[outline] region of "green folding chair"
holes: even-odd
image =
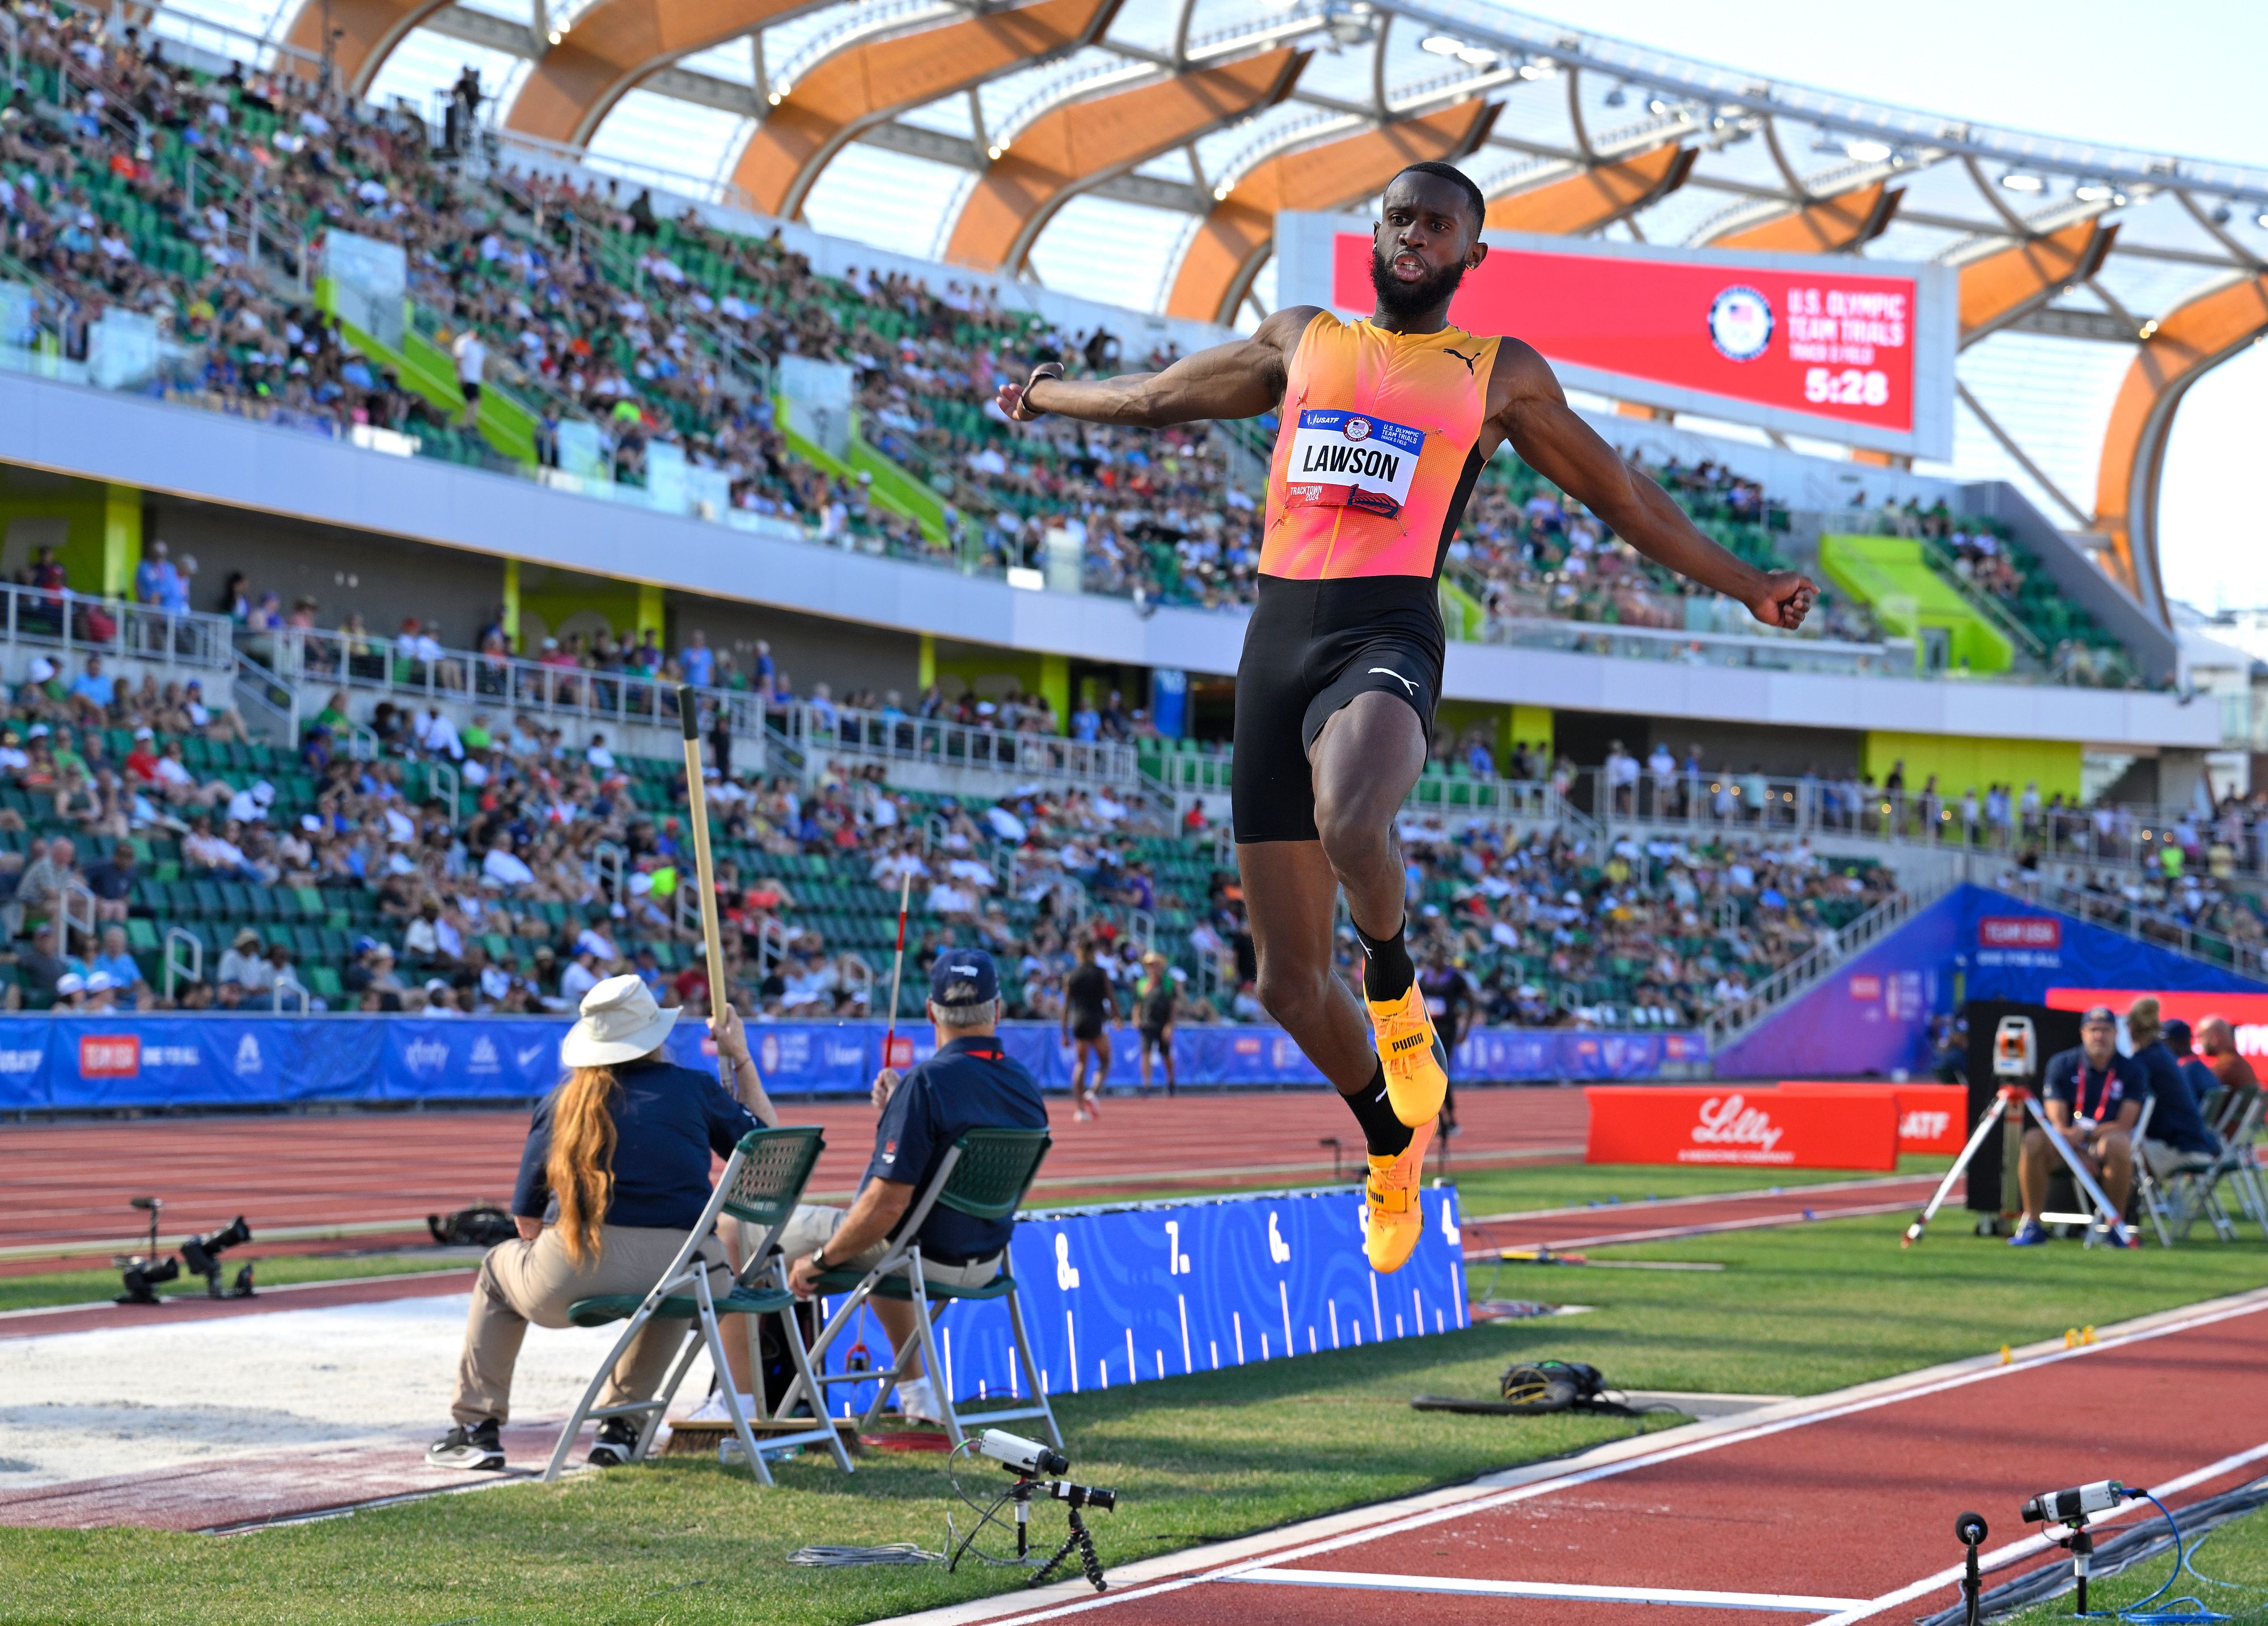
[[[630,1462],[644,1461],[667,1408],[700,1350],[708,1350],[735,1433],[758,1481],[768,1486],[775,1483],[764,1457],[824,1442],[846,1475],[853,1469],[839,1434],[821,1414],[812,1429],[765,1436],[759,1446],[729,1374],[718,1319],[733,1315],[777,1313],[801,1384],[809,1384],[814,1372],[787,1284],[785,1263],[774,1254],[778,1234],[792,1217],[824,1145],[821,1128],[806,1125],[753,1130],[741,1138],[716,1183],[712,1196],[677,1256],[649,1293],[597,1296],[571,1303],[568,1319],[577,1326],[595,1327],[626,1320],[625,1328],[600,1365],[561,1433],[543,1478],[556,1482],[585,1420],[624,1416],[642,1419]],[[597,1397],[636,1336],[656,1319],[687,1321],[688,1335],[654,1398],[609,1407],[597,1406]],[[722,1212],[762,1230],[761,1242],[724,1299],[714,1298],[700,1249]],[[790,1416],[793,1387],[776,1415]]]
[[[828,1386],[879,1381],[878,1392],[861,1421],[861,1431],[871,1429],[910,1365],[916,1349],[940,1404],[948,1438],[958,1448],[971,1427],[983,1428],[1014,1419],[1040,1418],[1052,1444],[1061,1448],[1063,1441],[1036,1365],[1014,1278],[1005,1265],[990,1282],[969,1288],[927,1282],[917,1238],[931,1210],[939,1205],[983,1219],[1010,1219],[1016,1214],[1051,1143],[1047,1129],[981,1129],[967,1131],[949,1150],[926,1188],[917,1194],[894,1243],[871,1270],[829,1270],[819,1280],[821,1293],[848,1295],[810,1346],[814,1368],[870,1297],[909,1300],[917,1325],[913,1349],[894,1350],[894,1365],[887,1370],[819,1373],[814,1381],[822,1397]],[[974,1409],[956,1403],[939,1354],[932,1304],[1005,1299],[1017,1358],[1032,1402]],[[800,1376],[784,1396],[783,1408],[792,1406],[802,1392]]]

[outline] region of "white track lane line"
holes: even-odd
[[[2244,1302],[2087,1345],[2049,1350],[2024,1360],[1954,1374],[1940,1380],[1714,1436],[1656,1453],[1642,1454],[1371,1527],[1222,1568],[1027,1614],[998,1616],[992,1626],[1027,1626],[1233,1578],[1248,1570],[1278,1565],[1404,1534],[1633,1471],[1816,1424],[2030,1371],[2268,1310],[2268,1300],[2250,1298]],[[1889,1607],[1903,1594],[1918,1595],[1946,1582],[1936,1578],[1860,1606],[1859,1620]],[[2194,1475],[2185,1475],[2169,1485],[2198,1483]],[[1821,1621],[1817,1626],[1849,1626],[1843,1621]],[[1958,1569],[1943,1574],[1957,1578]]]
[[[1331,1571],[1267,1569],[1244,1571],[1225,1578],[1233,1581],[1386,1591],[1600,1601],[1783,1612],[1814,1615],[1864,1607],[1865,1600],[1829,1597],[1679,1589],[1646,1588]]]
[[[1520,1256],[1541,1247],[1562,1251],[1605,1246],[1686,1239],[1752,1229],[1786,1227],[1836,1220],[1914,1211],[1915,1205],[1909,1201],[1826,1210],[1808,1218],[1800,1210],[1680,1226],[1570,1237],[1543,1243],[1468,1250],[1463,1256],[1468,1263],[1502,1261],[1508,1263],[1525,1262]]]

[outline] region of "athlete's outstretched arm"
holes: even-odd
[[[1658,484],[1631,467],[1569,407],[1550,367],[1531,348],[1507,338],[1500,349],[1499,369],[1506,374],[1512,394],[1497,423],[1522,460],[1583,503],[1617,534],[1642,554],[1697,583],[1740,600],[1764,623],[1793,630],[1801,624],[1816,596],[1816,586],[1798,571],[1760,571],[1705,535]]]
[[[1050,412],[1092,422],[1154,427],[1203,420],[1256,417],[1275,408],[1283,395],[1289,359],[1316,308],[1302,306],[1280,309],[1261,323],[1252,335],[1184,357],[1158,373],[1126,375],[1102,380],[1070,380],[1045,375],[1000,387],[997,402],[1011,419],[1026,422]]]

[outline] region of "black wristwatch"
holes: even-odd
[[[824,1243],[809,1256],[809,1262],[815,1271],[823,1273],[828,1269],[822,1258]]]

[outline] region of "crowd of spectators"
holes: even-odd
[[[330,97],[289,72],[203,75],[165,60],[163,42],[84,9],[63,15],[20,4],[26,62],[63,114],[0,113],[0,199],[14,260],[60,295],[78,333],[112,305],[148,313],[195,363],[195,393],[313,423],[395,430],[460,460],[491,457],[470,412],[418,393],[381,358],[357,351],[322,310],[276,293],[276,264],[313,283],[309,260],[334,229],[400,245],[431,337],[522,398],[538,419],[537,454],[556,462],[569,419],[590,425],[607,475],[644,484],[652,446],[666,444],[728,482],[733,507],[795,519],[828,541],[905,555],[1036,569],[1052,531],[1079,555],[1087,589],[1207,607],[1248,603],[1257,566],[1256,482],[1269,424],[1247,443],[1217,424],[1138,432],[1059,420],[1010,426],[990,404],[996,386],[1044,355],[1098,372],[1166,364],[1171,351],[1127,357],[1108,331],[1062,334],[975,280],[932,283],[873,266],[824,276],[779,236],[735,236],[693,216],[667,219],[643,191],[455,164],[416,116]],[[1491,467],[1453,552],[1454,571],[1493,615],[1680,629],[1693,626],[1683,586],[1509,457]],[[774,417],[768,372],[790,356],[839,362],[851,368],[866,438],[939,497],[940,519],[841,465],[792,451]],[[1777,565],[1772,511],[1756,485],[1718,465],[1649,468],[1716,539],[1758,563]],[[1910,505],[1884,521],[1940,538],[1988,590],[2021,565],[2017,550],[1988,530]],[[1864,609],[1827,594],[1815,626],[1830,637],[1874,636]],[[2102,659],[2079,633],[2058,642],[2061,666],[2075,672]]]

